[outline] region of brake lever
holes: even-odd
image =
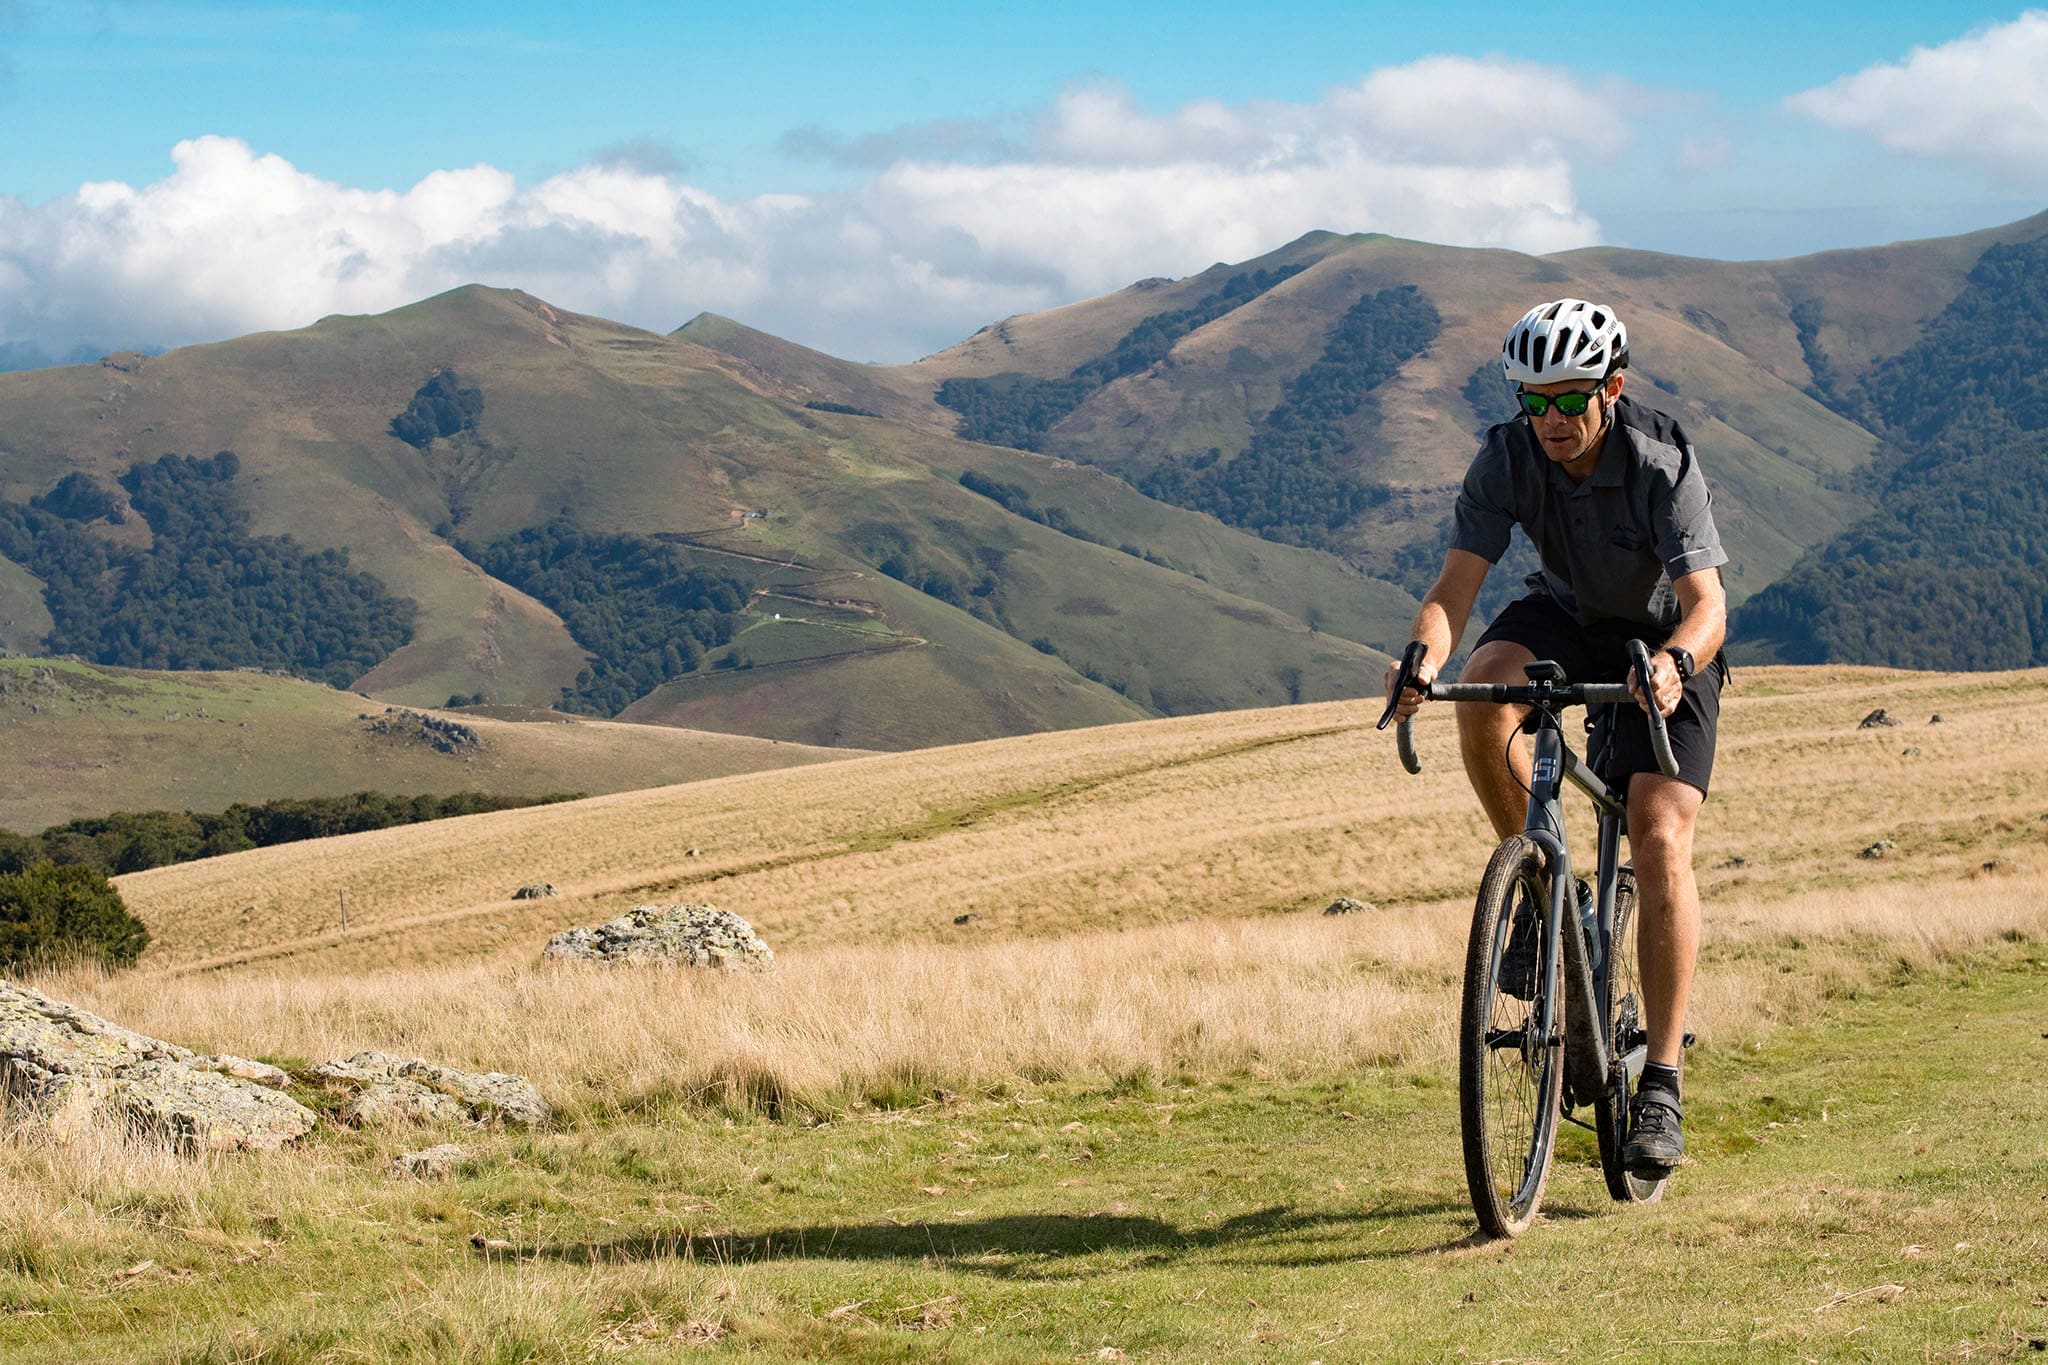
[[[1679,775],[1678,763],[1670,745],[1666,720],[1656,704],[1650,685],[1651,672],[1648,647],[1642,641],[1631,639],[1627,647],[1639,691],[1645,705],[1652,748],[1660,771],[1666,777],[1676,779]]]
[[[1395,717],[1400,696],[1415,680],[1416,674],[1426,653],[1426,643],[1419,641],[1411,641],[1406,648],[1386,707],[1375,728],[1382,732]]]
[[[1382,731],[1395,716],[1401,694],[1414,683],[1427,649],[1424,642],[1411,640],[1405,651],[1386,709],[1375,728]],[[1397,731],[1397,749],[1404,768],[1411,774],[1419,774],[1421,766],[1413,741],[1413,716],[1401,718]]]

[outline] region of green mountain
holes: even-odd
[[[1184,712],[1359,695],[1372,689],[1413,598],[1324,554],[1271,545],[1071,462],[959,441],[909,410],[932,402],[821,356],[811,363],[842,379],[831,396],[736,355],[562,311],[518,293],[468,287],[380,317],[334,317],[300,330],[0,379],[0,644],[132,668],[278,668],[418,706],[462,697],[852,747],[903,747]]]
[[[1786,662],[1878,661],[1924,668],[2023,668],[2048,664],[2048,236],[1985,251],[1960,294],[1930,322],[1910,349],[1872,365],[1840,398],[1887,438],[1868,477],[1876,511],[1801,559],[1788,575],[1749,601],[1734,624]]]
[[[802,378],[825,400],[851,402],[855,378],[889,419],[1032,448],[1113,472],[1159,498],[1205,511],[1273,540],[1325,547],[1359,568],[1419,593],[1435,572],[1457,481],[1482,430],[1511,411],[1492,361],[1501,334],[1531,302],[1570,294],[1612,301],[1633,334],[1632,393],[1682,420],[1714,483],[1732,601],[1740,604],[1800,568],[1784,590],[1742,618],[1735,651],[1748,658],[1821,658],[1945,667],[2029,657],[2041,593],[2012,579],[2001,556],[2030,563],[2031,547],[1990,547],[2021,501],[1985,503],[1979,531],[1939,518],[1918,489],[1974,445],[1991,461],[2034,449],[2025,399],[2006,397],[1992,372],[2040,375],[2037,352],[1943,323],[1972,291],[1996,290],[2016,338],[2048,334],[2048,303],[2016,280],[2048,227],[2048,214],[1966,236],[1764,262],[1715,262],[1603,247],[1546,256],[1448,248],[1372,235],[1309,234],[1273,254],[1174,281],[1148,280],[1112,295],[991,325],[959,345],[907,367],[809,367]],[[1987,604],[1969,614],[1929,607],[1894,560],[1855,548],[1904,516],[1957,555],[1957,577],[1943,592]],[[1957,380],[1981,360],[1986,372],[1963,437],[1892,416],[1883,394]],[[794,355],[751,334],[743,354],[761,371],[795,375]],[[723,348],[735,325],[700,317],[677,334]],[[1917,543],[1893,530],[1877,537],[1890,545]]]

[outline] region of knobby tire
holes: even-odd
[[[1490,860],[1476,901],[1466,963],[1460,1025],[1460,1101],[1464,1162],[1469,1192],[1482,1229],[1492,1237],[1512,1237],[1524,1231],[1536,1217],[1551,1168],[1562,1094],[1563,1054],[1557,1042],[1536,1037],[1539,1011],[1544,999],[1558,999],[1560,971],[1544,933],[1533,1000],[1519,1001],[1499,989],[1502,959],[1518,894],[1530,895],[1541,927],[1548,907],[1548,881],[1538,846],[1517,834],[1503,841]],[[1501,1046],[1502,1039],[1520,1036],[1520,1046]],[[1561,1032],[1564,1012],[1554,1011]]]

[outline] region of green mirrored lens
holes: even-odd
[[[1542,417],[1554,405],[1561,414],[1569,416],[1580,416],[1587,412],[1595,391],[1589,392],[1570,392],[1554,396],[1523,392],[1517,395],[1523,411],[1531,417]]]

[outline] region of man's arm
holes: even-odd
[[[1673,589],[1681,605],[1682,617],[1660,650],[1651,656],[1652,690],[1660,713],[1668,717],[1676,709],[1682,693],[1682,683],[1669,650],[1675,646],[1690,652],[1699,668],[1706,668],[1723,646],[1726,627],[1726,601],[1719,568],[1706,568],[1673,579]]]
[[[1467,550],[1449,549],[1438,579],[1428,592],[1411,627],[1410,639],[1422,641],[1427,649],[1416,680],[1421,685],[1432,681],[1463,635],[1479,591],[1492,565],[1486,558]],[[1418,692],[1408,688],[1399,700],[1397,712],[1403,719],[1413,715],[1424,700]],[[1399,665],[1394,663],[1386,671],[1385,688],[1391,697]]]

